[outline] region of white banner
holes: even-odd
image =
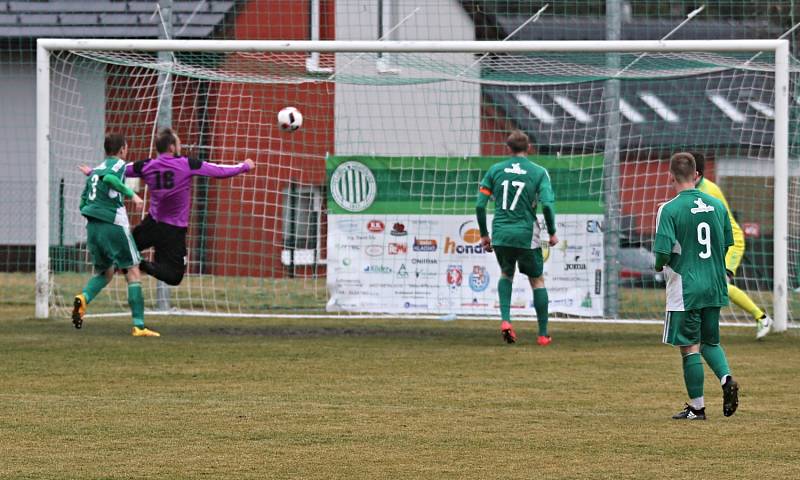
[[[467,314],[498,315],[497,283],[500,271],[494,254],[481,251],[476,217],[468,215],[329,215],[328,220],[328,264],[329,311],[388,313]],[[582,316],[602,316],[604,287],[602,215],[580,214],[558,214],[557,221],[559,244],[543,250],[545,261],[544,274],[550,302],[550,312]],[[517,273],[513,282],[512,317],[535,315],[532,305],[532,291],[526,276]],[[546,240],[548,235],[544,231],[541,239]]]

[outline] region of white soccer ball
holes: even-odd
[[[298,129],[302,126],[303,120],[303,116],[297,108],[293,107],[284,107],[278,114],[278,123],[281,130],[286,131],[293,131]]]

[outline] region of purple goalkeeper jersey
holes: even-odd
[[[203,176],[217,178],[228,178],[249,171],[249,167],[243,163],[232,165],[221,165],[183,157],[175,157],[169,153],[163,153],[154,159],[139,161],[127,164],[125,173],[126,177],[142,177],[150,190],[150,204],[148,212],[153,219],[157,221],[179,227],[188,227],[191,203],[191,185],[193,176]]]

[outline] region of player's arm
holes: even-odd
[[[150,160],[149,159],[145,160],[141,160],[133,162],[126,164],[125,169],[125,177],[132,178],[141,178],[143,174],[143,170],[145,166]]]
[[[733,231],[730,216],[727,211],[723,211],[725,212],[721,212],[721,218],[723,226],[724,242],[725,247],[724,249],[727,255],[727,251],[734,243]]]
[[[481,242],[483,249],[490,252],[492,251],[491,242],[488,231],[487,224],[486,208],[492,195],[492,182],[491,169],[484,177],[480,185],[476,206],[476,216],[481,238]]]
[[[544,216],[547,231],[550,237],[549,242],[550,246],[555,246],[558,242],[556,231],[557,231],[555,217],[555,197],[549,175],[545,170],[545,175],[539,186],[538,195],[538,200],[542,207],[542,211]]]
[[[102,177],[103,183],[107,185],[127,198],[132,199],[135,205],[140,205],[143,203],[142,199],[118,177],[115,175],[106,175]]]
[[[656,259],[654,267],[655,271],[660,272],[668,265],[671,258],[672,250],[676,240],[674,225],[672,218],[668,215],[662,215],[664,204],[659,209],[657,215],[656,235],[653,250],[656,256]]]
[[[226,178],[235,176],[253,170],[255,166],[254,162],[248,158],[244,162],[234,165],[223,165],[190,158],[188,162],[189,167],[193,175],[203,176],[215,178]]]

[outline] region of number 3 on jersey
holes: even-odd
[[[510,182],[513,187],[516,187],[516,191],[513,199],[509,208],[508,203],[508,196],[509,180],[504,180],[501,184],[503,187],[503,197],[502,208],[505,210],[514,210],[516,206],[520,196],[525,186],[525,183],[520,181],[514,181]]]
[[[97,191],[97,185],[99,181],[99,175],[95,174],[90,178],[91,184],[91,191],[88,196],[88,200],[92,201],[95,200]]]
[[[699,244],[705,247],[705,250],[699,253],[699,257],[703,259],[707,259],[711,257],[711,241],[710,228],[709,224],[705,222],[702,222],[697,225],[697,239]]]

